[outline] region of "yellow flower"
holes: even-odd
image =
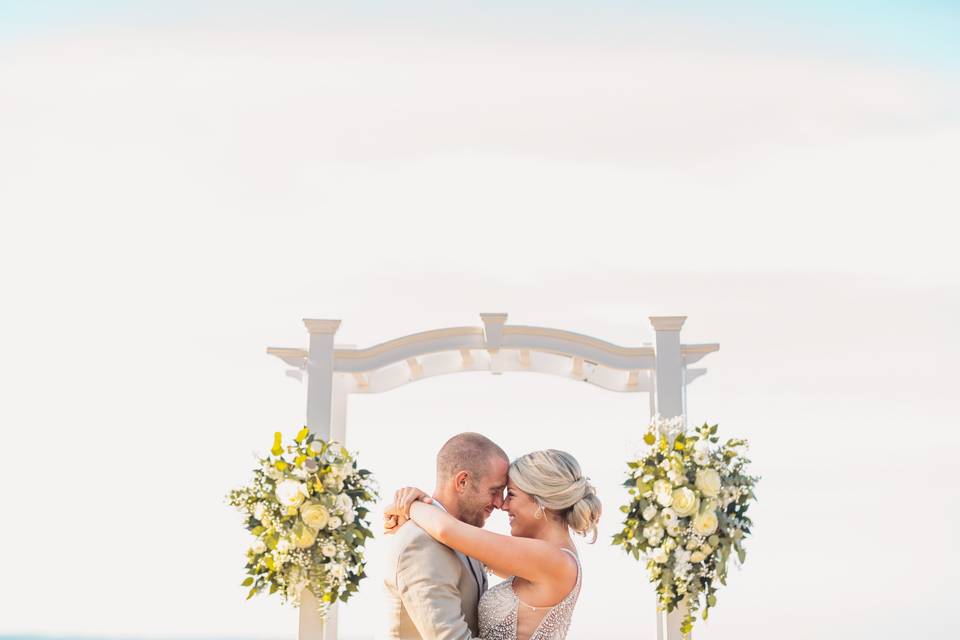
[[[702,468],[697,470],[696,477],[696,487],[704,496],[711,497],[716,497],[719,493],[721,486],[721,479],[718,472],[714,469],[710,468]]]
[[[299,536],[294,532],[292,535],[294,544],[300,548],[308,548],[312,546],[316,540],[317,536],[317,530],[307,527],[303,527]]]
[[[718,527],[718,519],[714,510],[707,509],[695,516],[693,520],[693,527],[696,532],[702,536],[708,536],[714,534]]]
[[[327,509],[321,504],[314,502],[308,502],[301,507],[300,511],[302,519],[307,526],[317,529],[321,529],[325,527],[329,521],[330,515]]]
[[[699,505],[699,499],[693,491],[687,487],[681,487],[673,491],[672,496],[672,506],[677,515],[681,517],[686,517],[695,513]]]

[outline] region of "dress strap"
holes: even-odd
[[[582,575],[581,564],[578,555],[573,551],[565,547],[561,547],[561,550],[565,551],[571,555],[574,559],[576,563],[577,567],[577,577],[576,581],[577,585],[580,583]],[[576,584],[571,593],[576,589]]]

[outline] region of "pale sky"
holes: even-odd
[[[719,423],[723,435],[749,437],[760,486],[747,558],[696,635],[707,640],[768,638],[950,636],[960,631],[951,609],[958,558],[960,484],[953,473],[959,442],[951,365],[960,352],[960,263],[948,221],[960,211],[956,177],[960,152],[959,11],[935,2],[765,8],[744,0],[723,13],[696,2],[684,13],[658,2],[631,9],[616,3],[492,6],[489,11],[415,3],[408,11],[368,1],[337,11],[298,4],[146,3],[0,3],[0,256],[6,312],[0,318],[3,454],[0,477],[5,578],[0,584],[0,632],[165,638],[291,638],[298,614],[271,597],[244,601],[243,552],[250,538],[222,497],[245,480],[276,429],[292,435],[304,419],[305,389],[264,353],[267,346],[307,346],[303,317],[343,319],[336,342],[365,346],[426,329],[480,324],[479,312],[509,312],[509,322],[569,329],[629,347],[653,340],[648,315],[687,315],[682,341],[721,343],[688,393],[690,423]],[[390,494],[400,484],[429,485],[434,452],[450,434],[482,430],[513,455],[548,447],[570,450],[597,484],[606,509],[597,546],[581,545],[586,575],[570,638],[654,638],[653,599],[641,565],[607,543],[619,524],[622,473],[648,419],[646,394],[618,394],[552,377],[471,373],[422,381],[384,394],[350,398],[347,442]],[[370,547],[370,579],[342,612],[342,638],[370,638],[379,622],[379,539]]]

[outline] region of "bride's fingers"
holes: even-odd
[[[415,499],[414,495],[409,488],[402,488],[398,493],[396,499],[397,511],[404,517],[409,517],[409,507]]]
[[[405,487],[397,492],[397,496],[396,504],[404,517],[409,517],[409,510],[411,505],[415,502],[419,500],[426,502],[432,501],[426,493],[415,487]]]

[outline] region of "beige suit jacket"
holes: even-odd
[[[478,603],[484,578],[480,564],[475,560],[471,568],[469,559],[435,540],[411,520],[392,535],[387,555],[387,568],[384,579],[388,604],[388,626],[385,638],[392,640],[470,640],[478,636]]]

